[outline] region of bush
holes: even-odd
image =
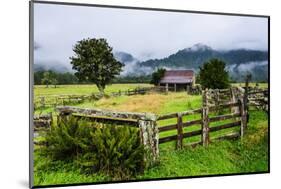
[[[70,117],[67,122],[59,120],[57,125],[52,125],[51,130],[47,133],[46,138],[47,146],[44,150],[48,156],[49,156],[53,159],[58,160],[65,160],[75,158],[73,157],[82,152],[82,149],[87,147],[91,138],[90,132],[95,128],[92,124],[88,123],[84,120],[78,121],[75,117]]]
[[[79,120],[71,116],[67,121],[59,121],[57,125],[52,126],[46,137],[47,145],[44,150],[50,158],[56,161],[74,161],[81,167],[84,172],[88,174],[90,173],[101,172],[110,176],[114,179],[128,179],[140,172],[142,172],[145,166],[144,159],[144,148],[140,141],[138,128],[134,128],[129,126],[119,126],[106,123],[90,122],[86,120]]]
[[[80,164],[87,170],[100,171],[113,177],[117,179],[128,179],[132,176],[134,176],[139,172],[141,172],[144,166],[144,150],[143,145],[140,144],[138,129],[127,126],[119,126],[104,124],[102,124],[95,132],[91,132],[92,139],[91,143],[92,149],[96,149],[93,151],[89,150],[82,154],[80,160]]]
[[[207,88],[216,89],[221,89],[228,88],[230,85],[229,76],[227,70],[226,72],[225,64],[226,63],[221,60],[214,58],[215,59],[211,59],[203,64],[203,66],[199,68],[200,70],[198,75],[197,78],[203,89]]]

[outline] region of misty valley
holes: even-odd
[[[120,75],[114,82],[129,83],[133,82],[137,83],[142,82],[148,83],[151,77],[151,73],[158,68],[164,68],[168,70],[175,69],[194,69],[196,73],[199,71],[199,67],[203,65],[208,60],[212,58],[218,58],[226,62],[226,68],[229,73],[232,82],[241,82],[245,80],[244,76],[249,73],[252,75],[252,82],[268,82],[268,52],[260,50],[241,49],[225,50],[215,50],[206,45],[198,43],[188,48],[183,49],[167,57],[159,59],[151,59],[144,61],[139,60],[129,53],[120,51],[113,52],[116,59],[125,64]],[[67,75],[67,77],[72,77],[73,71],[70,66],[57,61],[51,62],[37,61],[34,65],[34,69],[35,73],[49,70]],[[35,84],[40,84],[40,81],[35,78]],[[63,82],[60,84],[67,84],[67,82]]]

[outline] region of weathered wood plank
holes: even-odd
[[[174,136],[162,137],[164,138],[159,138],[159,144],[171,141],[176,140],[177,140],[177,135],[172,135]]]
[[[209,115],[209,109],[207,97],[209,93],[208,90],[205,90],[203,93],[202,98],[203,104],[201,116],[202,121],[201,128],[202,132],[201,134],[201,138],[203,146],[207,147],[209,143],[209,118],[208,113]]]
[[[220,104],[216,106],[216,105],[209,106],[209,110],[211,111],[221,109],[234,107],[239,106],[239,103],[237,102],[229,102],[231,103]]]
[[[233,114],[219,115],[220,116],[210,117],[209,120],[211,122],[220,121],[233,118],[239,117],[242,115],[239,113],[235,113]]]
[[[248,95],[259,94],[259,93],[264,94],[268,93],[268,89],[264,90],[258,91],[252,91],[248,92]]]
[[[194,120],[185,122],[183,123],[183,127],[186,127],[198,124],[201,124],[202,123],[202,119],[197,119],[199,120]]]
[[[127,112],[109,110],[95,109],[83,108],[68,106],[60,106],[56,108],[59,112],[61,116],[62,114],[67,115],[72,114],[74,113],[87,115],[96,116],[100,116],[117,118],[130,119],[136,120],[140,119],[145,120],[156,120],[156,116],[154,114],[148,113]]]
[[[245,104],[243,103],[245,103],[244,99],[239,99],[240,109],[241,115],[241,119],[240,132],[240,136],[242,137],[244,136],[247,125],[247,112],[245,108]]]
[[[177,117],[177,113],[170,113],[172,114],[167,114],[159,116],[157,119],[158,120],[163,120],[167,119],[176,118]]]
[[[177,128],[177,124],[172,124],[170,125],[158,127],[159,132],[162,132],[176,129]]]
[[[182,117],[181,113],[178,113],[177,118],[177,137],[178,135],[177,140],[177,149],[181,149],[183,145],[183,130],[182,121]]]
[[[138,123],[138,120],[136,119],[129,119],[114,117],[100,116],[90,115],[86,115],[73,113],[72,115],[76,117],[81,117],[93,119],[111,120],[112,121],[127,122]]]
[[[191,137],[194,136],[201,135],[202,134],[202,130],[200,129],[201,130],[190,131],[192,132],[183,133],[183,138]]]
[[[241,122],[242,121],[235,121],[237,122],[233,122],[217,126],[213,127],[210,127],[209,130],[211,132],[213,132],[221,130],[230,128],[238,126],[240,126]]]
[[[43,120],[50,120],[52,118],[52,114],[46,114],[42,115],[34,115],[33,119],[36,120],[40,120],[38,119]]]

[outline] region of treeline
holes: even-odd
[[[67,73],[63,73],[55,72],[50,70],[48,71],[40,71],[34,72],[34,84],[37,85],[41,85],[50,84],[54,85],[73,84],[86,84],[91,82],[79,81],[79,80],[73,73],[65,72]],[[122,76],[114,79],[113,82],[114,83],[150,83],[151,79],[151,75],[148,75],[144,76]]]
[[[37,85],[46,84],[46,79],[49,80],[49,84],[57,84],[57,85],[64,84],[75,84],[79,83],[78,78],[73,74],[68,72],[64,73],[60,73],[52,71],[36,71],[38,72],[34,72],[34,84]],[[47,73],[49,74],[46,74]],[[55,80],[55,83],[54,82]]]

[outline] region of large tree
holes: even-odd
[[[102,38],[101,39],[89,38],[77,42],[73,49],[75,55],[71,57],[70,56],[72,67],[76,72],[75,74],[78,79],[82,81],[92,82],[96,84],[101,94],[104,94],[104,90],[106,85],[112,82],[113,79],[118,75],[119,75],[122,70],[123,64],[115,59],[112,52],[112,47],[109,46],[106,40]]]
[[[221,60],[214,58],[215,59],[211,59],[203,64],[203,66],[198,69],[200,69],[198,77],[199,81],[199,82],[202,86],[203,89],[207,88],[216,89],[220,89],[227,88],[230,86],[229,81],[229,77],[228,73],[225,68],[225,63]]]

